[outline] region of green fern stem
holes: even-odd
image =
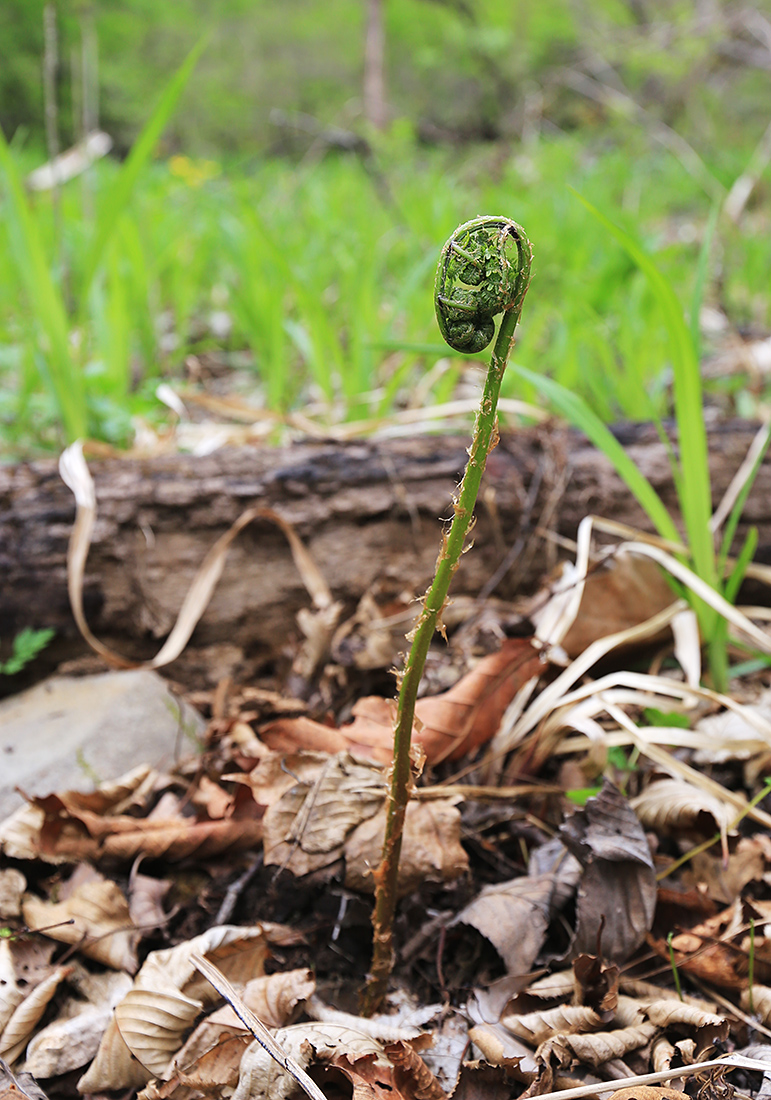
[[[473,520],[474,509],[488,454],[497,441],[497,404],[503,375],[514,343],[514,334],[529,283],[532,249],[523,229],[506,218],[479,218],[458,228],[443,248],[438,267],[435,294],[438,323],[446,341],[460,350],[480,350],[490,342],[494,325],[491,317],[503,312],[475,423],[467,466],[454,503],[454,515],[449,531],[444,535],[433,582],[423,600],[423,609],[411,637],[410,652],[401,679],[394,733],[394,749],[383,851],[379,868],[374,872],[375,888],[373,955],[368,982],[362,1001],[362,1012],[369,1016],[382,1004],[393,964],[393,927],[397,898],[398,869],[406,810],[412,789],[411,742],[417,693],[430,643],[437,628],[442,630],[441,614]]]

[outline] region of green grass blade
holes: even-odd
[[[8,208],[6,222],[17,269],[29,300],[29,306],[46,338],[48,367],[45,378],[58,406],[67,439],[71,442],[87,435],[87,419],[83,380],[73,356],[70,344],[67,314],[61,293],[52,276],[39,231],[12,154],[3,134],[0,129],[0,163],[5,175]]]
[[[617,240],[646,277],[662,312],[670,341],[674,379],[674,400],[679,442],[681,474],[680,504],[695,570],[704,581],[716,588],[717,576],[714,546],[709,526],[712,508],[706,430],[703,415],[701,377],[697,353],[679,301],[671,285],[652,260],[632,237],[576,192],[578,198],[593,215]]]
[[[513,370],[545,395],[553,406],[568,420],[583,432],[595,446],[602,451],[650,518],[661,537],[669,540],[680,541],[680,536],[674,523],[661,499],[608,428],[580,397],[553,380],[518,366],[511,366]]]
[[[100,211],[97,224],[84,267],[84,277],[81,291],[84,308],[92,281],[102,259],[105,249],[130,198],[138,178],[152,155],[158,140],[174,112],[183,91],[206,44],[205,35],[190,52],[183,63],[166,86],[148,121],[135,142],[108,197],[107,201]]]

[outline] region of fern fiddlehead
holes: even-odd
[[[443,247],[437,268],[435,284],[435,306],[438,323],[445,341],[456,350],[471,354],[479,353],[491,343],[495,328],[494,317],[503,312],[519,310],[529,282],[531,258],[531,249],[523,228],[505,217],[479,217],[458,227]]]
[[[489,451],[497,438],[497,401],[530,277],[532,248],[522,227],[504,217],[479,217],[457,228],[441,251],[435,285],[435,304],[441,333],[448,344],[458,350],[476,354],[490,343],[495,329],[494,316],[503,313],[477,415],[467,466],[454,503],[454,519],[443,539],[433,582],[423,600],[423,609],[411,637],[412,643],[401,680],[394,731],[393,765],[381,864],[374,873],[375,893],[373,953],[369,979],[361,1005],[365,1016],[375,1011],[384,998],[393,960],[393,931],[401,839],[412,780],[410,752],[416,697],[430,643],[436,629],[473,519],[473,511]]]

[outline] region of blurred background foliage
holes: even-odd
[[[769,244],[771,237],[771,15],[759,0],[287,0],[98,0],[4,0],[0,7],[0,125],[9,145],[0,166],[0,267],[10,276],[0,282],[0,455],[9,458],[51,449],[82,433],[120,446],[162,426],[170,411],[157,397],[159,383],[242,394],[248,405],[280,414],[311,409],[322,427],[450,400],[466,393],[467,362],[441,346],[432,313],[432,277],[438,249],[457,224],[484,211],[507,214],[524,224],[536,248],[535,281],[523,319],[517,362],[574,388],[606,420],[670,414],[671,356],[666,328],[642,272],[575,200],[573,187],[640,241],[695,321],[704,356],[734,349],[733,368],[708,366],[708,399],[721,414],[758,415],[768,404],[767,376],[742,351],[770,331]],[[80,177],[52,190],[31,190],[30,171],[98,126],[112,138],[113,152]],[[537,394],[511,372],[503,396],[537,399]],[[699,257],[711,215],[718,220],[700,276]]]
[[[606,89],[623,94],[698,146],[731,149],[768,121],[771,22],[761,9],[722,0],[439,0],[383,0],[389,121],[402,120],[424,141],[518,138],[536,113],[550,127],[568,130],[604,125],[609,114],[629,120],[635,109],[621,97],[611,103]],[[73,111],[82,38],[92,26],[97,36],[101,123],[125,153],[163,85],[204,31],[210,33],[207,49],[166,137],[167,150],[197,155],[254,153],[285,144],[275,111],[306,113],[322,125],[351,125],[360,120],[367,0],[177,0],[165,5],[152,0],[60,0],[58,7],[60,67],[57,78],[63,143],[74,139]],[[41,70],[44,0],[4,0],[0,8],[0,120],[7,135],[21,127],[38,142],[44,133]]]

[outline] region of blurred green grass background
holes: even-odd
[[[160,427],[169,411],[155,396],[159,382],[195,385],[201,365],[222,375],[255,406],[283,413],[311,408],[320,425],[384,414],[412,403],[439,404],[458,394],[469,362],[442,346],[432,313],[432,280],[439,247],[457,224],[480,213],[502,213],[524,224],[535,248],[534,278],[514,359],[518,365],[553,378],[583,396],[605,421],[671,414],[671,349],[660,309],[641,270],[577,201],[575,190],[638,239],[688,310],[698,279],[697,262],[711,212],[718,216],[701,299],[709,311],[704,351],[766,336],[771,328],[769,170],[762,160],[771,99],[771,22],[763,9],[720,3],[499,2],[495,0],[352,0],[151,4],[145,1],[57,4],[6,0],[0,13],[0,120],[7,144],[0,168],[0,456],[6,460],[55,450],[79,434],[123,447],[131,444],[138,420]],[[26,175],[97,122],[113,138],[113,154],[54,191],[26,190]],[[756,415],[766,401],[766,380],[749,366],[709,378],[708,399],[724,414]],[[376,125],[363,95],[368,20],[377,6],[385,31],[385,125]],[[748,170],[753,187],[737,218],[725,204],[733,186]],[[511,372],[503,394],[537,401],[537,393]],[[56,95],[42,93],[46,55]]]

